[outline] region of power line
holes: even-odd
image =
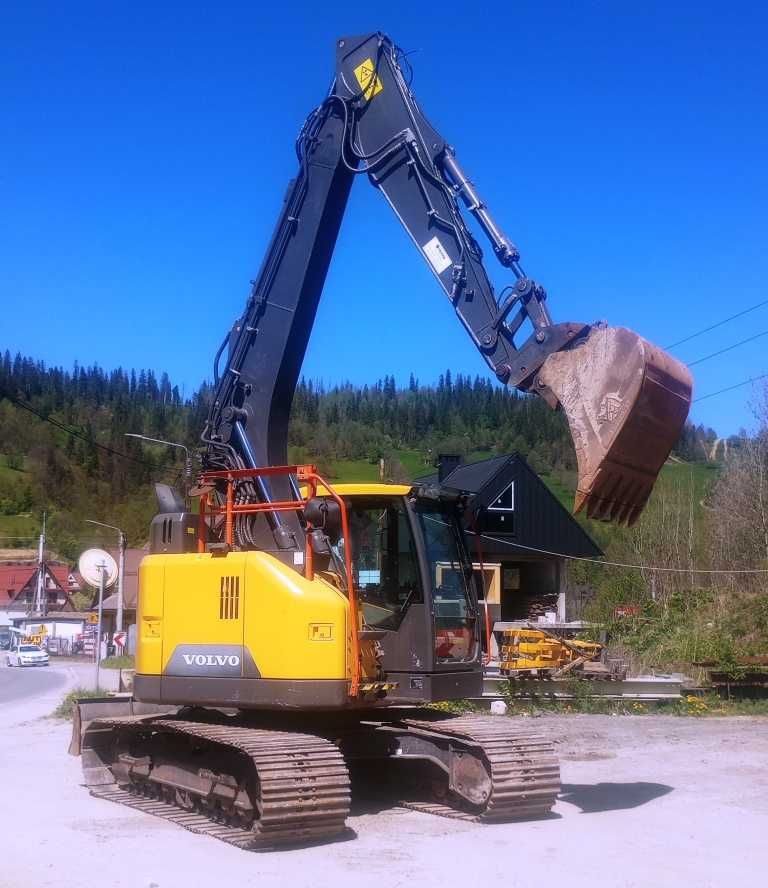
[[[638,564],[621,563],[571,555],[521,544],[484,534],[479,534],[485,539],[515,548],[522,549],[578,561],[587,562],[603,566],[608,566],[629,569],[671,573],[721,575],[746,574],[761,574],[768,573],[768,568],[762,569],[737,569],[729,570],[682,568],[671,568]],[[466,532],[475,535],[470,531]]]
[[[763,379],[768,378],[768,373],[767,373],[743,381],[735,384],[707,394],[698,398],[694,399],[693,403],[695,403],[722,394],[749,384]]]
[[[768,299],[761,302],[722,320],[712,325],[692,334],[664,348],[671,349],[689,341],[715,329],[733,320],[768,304]]]
[[[154,465],[138,458],[129,455],[102,444],[85,434],[41,413],[25,402],[9,394],[4,395],[12,402],[23,409],[28,411],[40,419],[58,428],[71,436],[87,442],[100,449],[113,455],[132,462],[154,469],[157,467]]]
[[[768,329],[731,345],[691,362],[688,362],[687,366],[691,367],[718,356],[764,336],[768,335]]]

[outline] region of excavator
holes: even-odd
[[[383,779],[399,801],[420,811],[476,821],[502,821],[547,816],[559,792],[559,768],[551,743],[510,718],[454,713],[435,704],[482,696],[483,665],[478,590],[460,519],[469,502],[463,491],[415,484],[331,484],[311,465],[288,465],[288,423],[292,399],[352,183],[365,176],[391,206],[486,364],[499,381],[564,411],[574,440],[579,474],[575,508],[598,520],[634,524],[689,413],[692,378],[682,363],[621,326],[552,321],[544,288],[523,271],[517,247],[504,233],[457,159],[455,150],[428,121],[412,93],[409,60],[387,35],[374,33],[337,40],[335,74],[329,92],[305,120],[296,140],[298,172],[290,183],[270,242],[241,316],[227,333],[214,360],[214,395],[202,435],[202,468],[188,497],[168,486],[157,486],[159,511],[150,528],[150,552],[140,566],[135,675],[132,696],[79,701],[69,751],[82,757],[84,781],[94,796],[125,804],[246,849],[270,849],[298,843],[330,841],[345,834],[351,799],[351,774]],[[510,282],[496,292],[474,231],[485,239]]]

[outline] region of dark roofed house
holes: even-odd
[[[438,457],[438,473],[418,480],[423,483],[438,482],[471,494],[473,499],[465,516],[469,547],[476,569],[483,563],[487,601],[493,622],[543,619],[567,620],[572,616],[565,579],[565,556],[600,558],[602,552],[582,527],[571,515],[518,453],[465,464],[456,456]]]

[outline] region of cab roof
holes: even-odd
[[[340,495],[345,496],[404,496],[409,494],[413,488],[408,484],[367,483],[340,483],[332,485],[334,491]],[[318,490],[319,496],[327,493],[327,489],[319,485]],[[306,495],[306,488],[302,486],[301,491],[302,495]]]

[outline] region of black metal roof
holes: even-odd
[[[600,557],[603,553],[585,530],[563,506],[520,454],[513,453],[458,466],[448,473],[441,482],[445,486],[458,489],[473,495],[471,507],[465,520],[468,531],[475,526],[482,532],[484,554],[510,557],[519,554],[536,555],[535,548],[567,556],[588,557]],[[499,522],[494,522],[493,505],[509,488],[514,483],[514,503],[512,531],[501,530]],[[438,473],[417,480],[423,483],[438,483]]]

